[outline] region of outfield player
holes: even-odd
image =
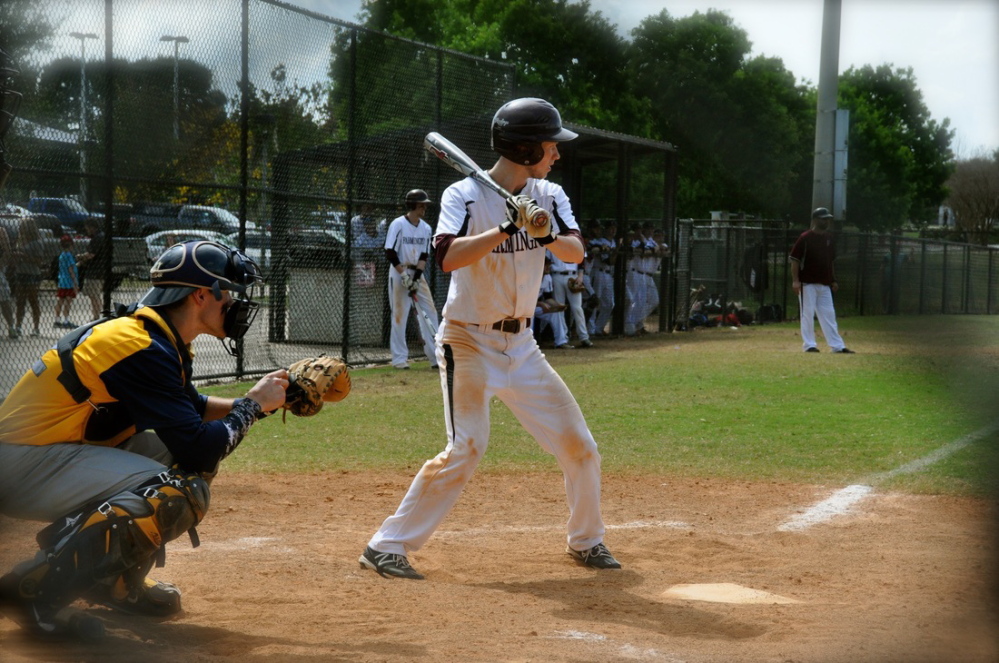
[[[406,213],[392,221],[388,228],[384,249],[391,266],[389,273],[388,293],[392,315],[392,326],[390,340],[393,367],[400,369],[409,369],[409,352],[406,337],[406,329],[414,296],[418,300],[418,304],[427,314],[436,330],[439,324],[436,309],[428,284],[423,276],[429,254],[432,229],[423,219],[431,200],[424,190],[416,189],[407,193],[405,197]],[[420,331],[424,346],[424,351],[430,362],[432,368],[437,369],[437,362],[434,338],[420,325]]]
[[[209,506],[209,479],[223,458],[230,454],[260,415],[283,405],[288,384],[286,370],[268,373],[239,400],[200,395],[192,384],[191,342],[201,334],[218,337],[231,352],[250,326],[257,306],[252,300],[252,287],[260,281],[257,265],[237,251],[216,243],[197,241],[168,248],[151,270],[152,288],[122,316],[93,323],[70,332],[31,366],[0,406],[0,512],[11,517],[52,522],[37,537],[41,552],[0,578],[0,611],[34,632],[45,635],[59,631],[57,613],[78,598],[139,614],[168,615],[180,611],[180,591],[173,585],[145,578],[155,561],[162,561],[164,543],[194,530]]]
[[[834,237],[828,230],[833,216],[826,208],[818,207],[812,213],[811,228],[799,236],[791,250],[790,256],[794,291],[798,294],[800,307],[800,328],[804,352],[819,352],[815,339],[814,318],[818,318],[823,335],[831,351],[835,353],[853,354],[852,350],[847,349],[838,331],[833,295],[838,289],[835,273],[834,262],[836,257]]]
[[[492,148],[501,155],[489,172],[495,180],[518,197],[511,203],[470,177],[455,183],[444,192],[434,246],[436,262],[452,278],[437,340],[447,437],[447,447],[420,469],[395,513],[382,523],[360,558],[360,564],[386,577],[423,578],[409,563],[408,554],[421,548],[451,510],[485,451],[489,440],[490,401],[494,396],[504,402],[544,449],[554,455],[564,474],[569,509],[567,552],[581,564],[603,569],[621,568],[603,543],[604,527],[600,511],[600,454],[574,397],[538,348],[531,327],[547,249],[566,263],[579,263],[583,258],[582,240],[564,189],[544,179],[559,156],[558,143],[576,138],[576,134],[562,127],[559,111],[543,99],[525,98],[508,102],[497,111],[491,125]],[[535,202],[550,215],[550,223],[540,228],[525,228]]]

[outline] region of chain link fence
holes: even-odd
[[[15,168],[6,184],[0,220],[12,243],[2,267],[9,276],[30,262],[35,288],[15,287],[0,365],[0,394],[6,394],[27,367],[65,332],[55,315],[56,285],[47,269],[63,235],[70,235],[77,257],[100,246],[110,257],[80,265],[83,279],[95,293],[92,301],[81,293],[68,316],[77,325],[137,299],[148,287],[148,265],[172,242],[204,237],[242,248],[263,267],[268,280],[260,313],[237,362],[213,339],[197,339],[196,379],[211,380],[260,374],[305,355],[327,352],[344,355],[354,365],[388,360],[389,311],[384,243],[387,224],[404,212],[403,195],[420,187],[435,197],[458,176],[422,150],[422,136],[440,130],[478,159],[489,160],[488,127],[493,111],[514,95],[513,67],[401,39],[270,0],[150,3],[141,0],[13,1],[0,8],[1,17],[26,28],[12,33],[19,43],[4,45],[19,67],[12,84],[24,98],[6,140],[6,158]],[[431,267],[427,274],[439,308],[446,294],[447,277]],[[409,331],[414,350],[420,346],[415,318]],[[39,235],[20,231],[36,225]],[[426,221],[436,224],[433,206]]]
[[[837,232],[836,274],[840,288],[835,296],[837,312],[841,316],[895,314],[913,315],[936,314],[995,314],[999,308],[999,248],[935,240],[851,232]],[[743,307],[758,323],[799,317],[799,304],[791,286],[792,280],[788,254],[796,238],[804,229],[773,221],[740,223],[682,220],[676,226],[673,328],[686,329],[691,325],[692,309],[703,313],[707,303],[720,303],[725,313]],[[719,309],[708,314],[722,314]]]

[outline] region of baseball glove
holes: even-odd
[[[555,313],[563,311],[566,309],[566,305],[558,302],[553,298],[548,298],[538,302],[538,304],[544,313]]]
[[[568,290],[572,293],[581,293],[586,291],[586,287],[582,280],[570,279],[568,282]]]
[[[290,383],[286,393],[286,401],[283,408],[296,416],[313,416],[321,410],[324,402],[338,402],[347,396],[351,389],[351,381],[348,368],[341,358],[323,355],[318,357],[303,359],[292,364],[288,369]]]

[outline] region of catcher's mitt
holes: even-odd
[[[341,358],[322,355],[318,357],[303,359],[292,364],[288,369],[290,383],[286,393],[286,401],[283,408],[297,416],[312,416],[320,411],[324,402],[338,402],[347,396],[351,389],[351,381],[348,368]]]
[[[568,282],[568,290],[572,293],[581,293],[586,291],[586,287],[582,280],[570,279]]]

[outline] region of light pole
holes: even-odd
[[[179,81],[179,44],[191,41],[185,36],[178,36],[162,35],[160,41],[165,42],[172,41],[174,44],[174,77],[173,88],[174,120],[174,134],[175,140],[179,140],[179,101],[178,97]]]
[[[87,39],[98,39],[97,35],[92,33],[71,32],[70,36],[81,41],[81,77],[80,110],[79,142],[80,156],[80,170],[81,174],[80,187],[81,204],[86,205],[86,149],[85,145],[86,135],[86,104],[85,45]]]

